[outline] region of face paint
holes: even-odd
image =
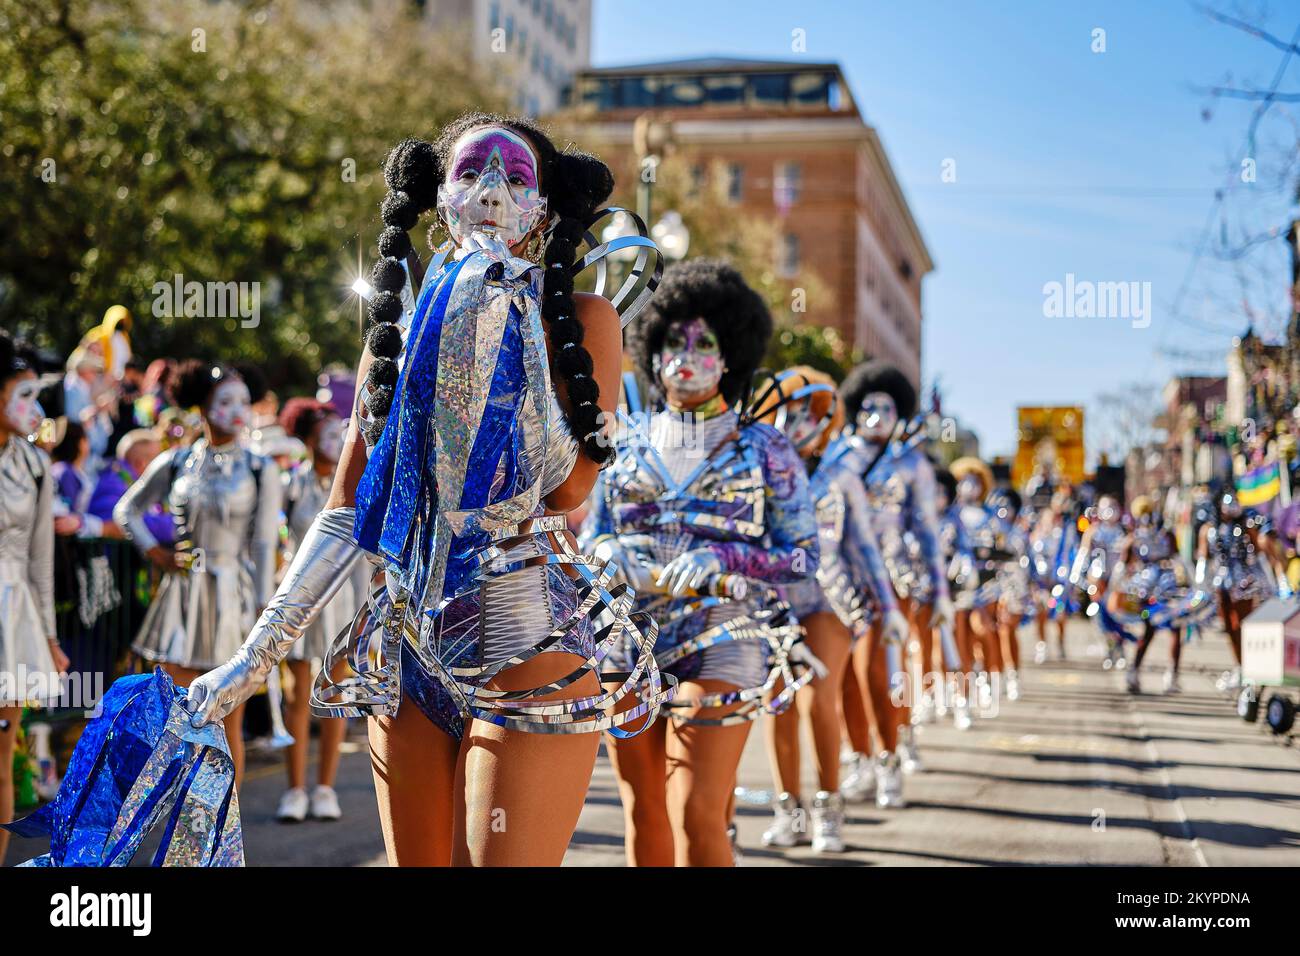
[[[981,479],[974,475],[966,475],[958,482],[957,491],[958,500],[964,504],[972,504],[977,503],[983,499],[983,487]]]
[[[453,147],[449,171],[438,191],[438,210],[458,246],[476,231],[492,234],[510,246],[518,243],[545,218],[547,202],[539,193],[539,165],[533,147],[523,136],[499,126],[490,126],[467,132]]]
[[[717,336],[704,319],[696,318],[687,323],[676,323],[666,330],[663,344],[654,361],[654,368],[667,393],[695,399],[716,393],[725,370]]]
[[[247,387],[241,380],[232,378],[224,381],[217,385],[206,413],[206,417],[211,425],[227,433],[236,434],[249,424],[251,418],[250,397]]]
[[[811,405],[807,402],[796,402],[790,407],[783,424],[782,429],[794,447],[799,450],[803,450],[814,442],[821,430],[820,421],[812,415]]]
[[[1220,507],[1221,513],[1225,519],[1232,520],[1238,518],[1242,513],[1242,508],[1236,496],[1229,493],[1222,496]]]
[[[874,392],[866,395],[856,418],[855,424],[857,431],[870,441],[886,441],[892,436],[898,421],[898,414],[894,400],[888,393]]]
[[[321,424],[317,444],[317,454],[327,461],[337,463],[341,455],[344,441],[344,424],[342,420],[336,417],[329,417]]]
[[[20,379],[13,384],[9,399],[4,410],[5,422],[12,430],[25,437],[35,434],[44,418],[44,412],[38,400],[40,388],[39,381],[34,377]]]
[[[1120,513],[1113,498],[1108,497],[1104,497],[1099,501],[1098,508],[1098,516],[1101,521],[1107,524],[1116,524],[1120,519]]]

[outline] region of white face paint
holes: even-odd
[[[36,433],[44,417],[44,412],[38,400],[40,388],[39,381],[34,375],[14,382],[4,410],[5,423],[15,432],[25,437]]]
[[[669,399],[710,397],[717,393],[725,368],[717,336],[703,318],[697,318],[685,323],[675,323],[666,330],[662,347],[654,360],[654,366]]]
[[[1220,506],[1220,510],[1223,517],[1228,520],[1234,520],[1242,515],[1242,508],[1235,494],[1227,493],[1222,496]]]
[[[1120,521],[1121,515],[1115,499],[1108,496],[1103,496],[1098,503],[1098,517],[1101,522],[1105,524],[1115,524]]]
[[[214,391],[205,416],[211,425],[224,432],[236,434],[251,422],[251,401],[249,392],[243,381],[235,378],[228,378],[217,385]]]
[[[317,444],[317,454],[326,461],[337,463],[340,457],[344,442],[344,423],[341,419],[332,416],[321,422]]]
[[[870,441],[886,441],[892,436],[898,421],[897,409],[892,396],[883,392],[874,392],[866,395],[856,418],[855,425],[858,432]]]
[[[964,504],[977,504],[984,498],[982,480],[977,476],[969,473],[958,482],[957,491],[958,500]]]

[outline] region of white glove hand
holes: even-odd
[[[648,573],[647,566],[634,549],[627,546],[617,538],[609,537],[598,542],[592,549],[592,555],[596,560],[612,562],[617,568],[616,578],[623,580],[636,594],[642,595],[653,589],[653,583]]]
[[[955,606],[950,597],[943,597],[936,600],[931,617],[931,625],[936,627],[953,626],[955,618]]]
[[[721,573],[723,569],[720,558],[712,551],[706,548],[701,548],[686,552],[676,557],[665,566],[656,583],[661,590],[674,597],[682,597],[690,591],[697,591],[703,588],[711,578]]]
[[[910,626],[907,618],[901,611],[894,609],[887,613],[882,625],[882,637],[887,644],[903,645],[908,639],[910,632]]]
[[[811,668],[818,679],[825,679],[830,673],[828,668],[820,659],[816,657],[806,643],[800,639],[791,647],[788,656],[789,660],[794,663],[801,663]]]

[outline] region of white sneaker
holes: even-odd
[[[292,788],[284,792],[280,800],[276,814],[276,819],[281,822],[301,822],[305,820],[309,809],[309,799],[305,788]]]
[[[1135,668],[1127,670],[1126,681],[1126,688],[1129,693],[1136,694],[1141,693],[1139,679],[1139,671]]]
[[[874,763],[864,753],[854,753],[852,761],[842,764],[844,773],[840,787],[840,793],[847,802],[856,803],[869,802],[876,797],[877,787]]]
[[[1005,674],[1005,680],[1006,696],[1009,701],[1017,701],[1020,697],[1020,687],[1018,679],[1018,672],[1014,669],[1008,669]]]
[[[900,728],[897,752],[903,772],[909,775],[924,772],[924,766],[919,756],[919,752],[915,739],[915,733],[913,728],[909,726]]]
[[[981,714],[986,713],[993,707],[994,701],[994,695],[988,674],[981,673],[977,679],[977,696],[976,705]]]
[[[1042,664],[1046,662],[1047,658],[1047,643],[1040,641],[1036,643],[1035,650],[1034,660],[1036,664]]]
[[[843,815],[843,799],[840,794],[819,790],[815,796],[812,811],[812,848],[814,853],[843,853],[845,848],[842,837]]]
[[[782,792],[773,806],[774,818],[772,825],[763,833],[761,839],[764,846],[773,846],[786,848],[793,847],[806,838],[806,823],[803,809],[799,806],[798,797],[787,792]]]
[[[1178,673],[1171,669],[1165,671],[1163,679],[1163,690],[1165,694],[1171,695],[1181,693],[1181,688]]]
[[[937,711],[935,698],[933,692],[926,692],[922,696],[917,706],[913,711],[912,718],[912,724],[926,724],[935,722],[937,718]]]
[[[954,698],[953,707],[953,719],[955,728],[962,731],[969,730],[973,724],[973,720],[967,700],[964,696],[958,696]]]
[[[901,809],[907,805],[903,795],[903,774],[898,756],[884,751],[876,758],[875,769],[877,785],[876,800],[877,807],[884,809],[891,808]]]
[[[341,809],[336,792],[332,786],[318,785],[312,792],[310,802],[310,816],[317,820],[337,820],[341,818]]]

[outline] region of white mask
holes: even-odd
[[[242,380],[230,378],[221,382],[215,389],[206,414],[208,420],[211,425],[227,433],[236,434],[249,425],[251,420],[251,401],[249,392]]]
[[[897,409],[892,396],[883,392],[873,392],[865,396],[856,418],[855,425],[858,432],[870,441],[886,441],[892,436],[898,421]]]
[[[44,412],[38,400],[40,385],[38,379],[32,378],[17,382],[12,388],[8,402],[4,410],[6,424],[16,432],[25,437],[36,433],[44,417]]]

